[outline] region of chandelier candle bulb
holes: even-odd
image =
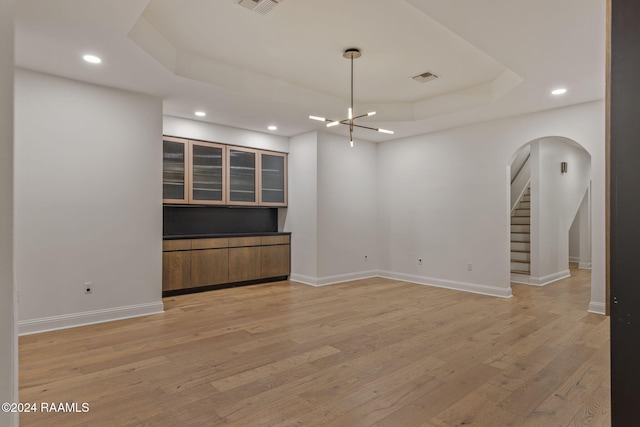
[[[378,128],[377,131],[381,133],[390,134],[394,134],[394,131],[384,129],[380,128]]]
[[[323,117],[322,117],[310,115],[309,118],[313,120],[322,121],[328,121]]]
[[[376,112],[375,111],[367,113],[367,116],[372,116],[376,114]]]
[[[325,126],[330,127],[332,127],[337,125],[341,123],[338,121],[334,121],[329,123]]]

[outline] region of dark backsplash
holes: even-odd
[[[226,233],[251,233],[278,232],[278,208],[257,208],[205,206],[196,206],[164,205],[163,210],[163,236],[171,236]]]

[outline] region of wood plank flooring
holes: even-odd
[[[389,426],[610,426],[609,318],[588,313],[590,271],[573,269],[571,278],[542,287],[513,284],[514,298],[502,299],[377,278],[315,288],[289,281],[166,298],[165,314],[20,337],[20,400],[24,402],[88,402],[88,413],[23,413],[20,420],[22,426]]]

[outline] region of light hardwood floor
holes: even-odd
[[[24,402],[89,402],[89,413],[40,413],[20,415],[21,426],[313,426],[511,426],[610,426],[609,318],[588,313],[590,271],[572,270],[573,277],[541,288],[513,284],[514,298],[502,299],[377,278],[318,288],[288,281],[167,298],[165,314],[20,337],[20,400]]]

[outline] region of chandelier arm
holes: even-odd
[[[367,114],[365,114],[353,117],[353,120],[360,118],[369,116],[368,112]]]
[[[354,124],[352,125],[355,127],[362,128],[371,130],[378,131],[378,128],[376,128],[365,126]]]

